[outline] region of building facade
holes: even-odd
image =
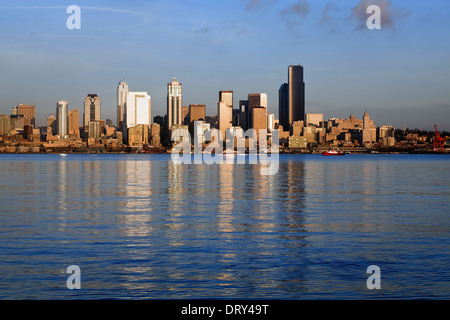
[[[24,125],[31,125],[35,126],[35,105],[27,105],[19,104],[17,107],[17,114],[23,115],[24,117]]]
[[[282,84],[279,90],[279,124],[283,126],[283,131],[288,131],[291,125],[289,117],[289,87],[287,83],[283,83],[285,84]]]
[[[2,114],[1,116],[0,114],[0,135],[6,135],[10,134],[11,128],[10,116]]]
[[[151,97],[145,92],[129,92],[126,99],[125,119],[126,127],[129,128],[135,126],[139,124],[151,126]]]
[[[117,128],[121,129],[123,125],[123,121],[124,113],[126,102],[126,98],[129,92],[129,90],[128,86],[126,82],[120,82],[117,89]]]
[[[251,94],[248,94],[248,106],[249,110],[252,110],[253,107],[263,107],[267,108],[268,104],[267,103],[267,94],[265,93],[255,93]]]
[[[168,83],[167,90],[167,128],[170,132],[173,125],[183,125],[182,110],[182,84],[174,77],[172,81]]]
[[[305,84],[303,80],[303,66],[299,65],[292,65],[288,67],[288,96],[289,118],[289,124],[291,124],[295,121],[305,121]]]
[[[224,139],[225,141],[226,135],[226,130],[232,127],[232,107],[227,104],[226,102],[222,101],[218,102],[218,112],[217,110],[218,118],[218,128],[222,135],[222,139]]]
[[[83,126],[86,133],[88,130],[88,126],[90,121],[97,121],[101,120],[101,101],[97,94],[88,94],[84,101],[84,109]]]
[[[68,112],[68,132],[69,136],[72,135],[78,136],[80,135],[79,126],[79,113],[78,109],[74,109],[74,110]]]
[[[306,115],[306,126],[313,125],[319,127],[320,125],[323,121],[323,114],[321,113],[309,113],[307,114]]]
[[[61,100],[57,102],[56,115],[56,133],[61,139],[65,139],[68,138],[68,102],[63,100]]]

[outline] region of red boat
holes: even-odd
[[[343,156],[344,154],[344,153],[333,150],[328,150],[330,151],[326,151],[321,154],[324,156]]]

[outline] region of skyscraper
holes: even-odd
[[[56,124],[56,134],[62,139],[68,138],[68,102],[63,100],[59,100],[57,104],[56,113],[57,117]]]
[[[251,94],[248,94],[248,105],[250,111],[253,107],[263,107],[267,108],[267,94],[265,93],[255,93]]]
[[[126,99],[126,106],[124,119],[127,129],[138,125],[144,125],[151,126],[151,97],[145,92],[128,92]]]
[[[88,94],[84,101],[84,109],[83,126],[86,133],[88,130],[89,123],[90,121],[94,121],[101,120],[101,101],[97,94]]]
[[[123,120],[127,94],[129,93],[129,89],[127,83],[125,82],[120,82],[118,86],[117,93],[117,128],[122,129]]]
[[[283,126],[283,130],[285,131],[289,131],[290,127],[289,114],[289,87],[287,83],[283,83],[285,84],[282,84],[279,90],[279,124]]]
[[[71,111],[68,111],[68,134],[71,135],[78,135],[78,137],[80,133],[79,130],[79,113],[78,109],[75,109]]]
[[[168,83],[167,94],[167,114],[168,118],[167,123],[167,128],[169,132],[173,125],[183,125],[182,110],[182,84],[174,77],[172,81]]]
[[[222,135],[222,139],[226,140],[225,139],[226,130],[232,127],[232,107],[227,104],[227,103],[223,101],[219,101],[221,102],[218,102],[218,109],[217,113],[218,117],[218,128],[220,131]]]
[[[249,116],[250,118],[248,107],[248,100],[239,100],[239,104],[240,118],[239,116],[240,124],[241,128],[245,131],[249,128]]]
[[[303,79],[303,67],[300,65],[290,65],[288,68],[288,84],[289,88],[288,91],[289,121],[289,126],[295,121],[305,121],[305,85]]]
[[[189,111],[190,117],[189,122],[192,123],[193,121],[197,121],[202,120],[200,121],[205,121],[206,116],[205,113],[205,105],[197,104],[192,104],[194,105],[189,105]]]
[[[251,122],[251,128],[255,130],[256,130],[257,137],[259,137],[259,130],[267,130],[267,108],[263,106],[256,106],[252,108],[250,112],[251,116],[250,120]]]
[[[31,125],[35,126],[35,105],[27,105],[19,104],[17,107],[17,114],[25,116],[24,117],[24,125]]]
[[[11,128],[10,116],[1,114],[0,117],[0,135],[6,135],[10,134]]]
[[[234,118],[233,117],[233,91],[227,90],[229,91],[219,91],[219,102],[225,102],[230,108],[230,119]]]

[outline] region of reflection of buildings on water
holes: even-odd
[[[124,174],[120,176],[124,179],[119,183],[119,188],[123,188],[124,193],[122,209],[123,213],[120,217],[122,226],[125,232],[125,236],[130,237],[145,237],[149,235],[152,230],[152,226],[150,222],[152,221],[152,188],[151,161],[123,161],[123,166]]]
[[[217,190],[218,194],[217,217],[217,227],[221,237],[226,238],[232,238],[232,233],[235,229],[233,222],[234,194],[235,190],[234,181],[234,172],[235,164],[222,164],[218,166],[219,175],[218,176],[218,186]]]

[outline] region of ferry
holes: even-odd
[[[324,156],[342,156],[346,153],[339,152],[332,149],[324,152],[322,152],[323,157]]]

